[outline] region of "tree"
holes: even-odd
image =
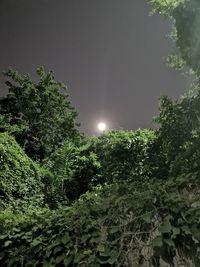
[[[150,0],[154,8],[154,11],[156,11],[163,15],[165,15],[171,18],[173,22],[174,27],[174,31],[173,35],[176,45],[176,52],[174,56],[170,57],[172,60],[172,65],[182,67],[186,64],[190,68],[197,74],[200,75],[200,1],[198,0]]]
[[[159,168],[160,172],[157,176],[162,176],[164,172],[166,176],[175,176],[189,173],[200,172],[200,167],[199,162],[200,156],[198,151],[200,132],[200,49],[200,2],[196,0],[149,0],[153,5],[155,11],[156,11],[163,15],[170,17],[174,26],[174,39],[176,43],[176,54],[170,58],[173,66],[183,67],[186,64],[196,75],[197,81],[188,94],[183,97],[179,100],[173,101],[167,97],[162,97],[160,103],[160,113],[156,120],[160,124],[160,128],[158,132],[157,147],[159,151],[159,156],[158,156],[163,168]]]
[[[160,102],[160,113],[156,120],[160,125],[158,132],[158,137],[156,141],[159,153],[158,152],[158,157],[161,161],[161,154],[164,161],[166,177],[171,176],[171,177],[188,173],[192,173],[196,172],[200,173],[200,155],[198,147],[199,147],[200,129],[200,87],[196,86],[187,94],[178,101],[173,101],[167,97],[163,97]],[[159,168],[160,170],[160,174],[159,176],[163,174],[163,169]]]
[[[52,71],[46,73],[42,67],[37,70],[40,79],[38,83],[34,83],[28,74],[22,75],[15,71],[9,70],[4,74],[7,79],[6,84],[8,87],[9,91],[8,95],[0,99],[0,115],[1,131],[4,130],[9,132],[14,135],[17,141],[25,151],[32,159],[41,161],[59,147],[65,140],[77,140],[81,137],[77,129],[78,124],[76,123],[77,113],[72,106],[68,98],[67,88],[63,83],[56,81]]]

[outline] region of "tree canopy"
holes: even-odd
[[[55,150],[66,140],[77,140],[80,136],[80,135],[77,129],[77,113],[72,106],[70,102],[66,87],[63,83],[56,81],[52,72],[45,73],[44,69],[42,67],[37,70],[40,82],[36,83],[27,75],[20,75],[17,71],[10,70],[5,73],[7,80],[6,84],[9,90],[8,94],[0,99],[0,128],[8,131],[15,136],[16,140],[31,158],[41,161]]]
[[[169,16],[173,23],[174,27],[173,34],[174,40],[176,44],[176,51],[174,56],[172,57],[173,65],[181,67],[185,64],[190,68],[197,74],[200,75],[200,2],[197,0],[150,0],[150,2],[153,6],[154,10],[165,16]]]

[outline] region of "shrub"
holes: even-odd
[[[35,163],[28,157],[17,143],[14,138],[10,136],[6,133],[0,133],[0,208],[9,208],[14,209],[26,210],[27,206],[32,205],[36,207],[43,205],[43,185],[42,181],[44,176],[44,171]]]
[[[92,139],[90,147],[91,151],[97,155],[97,158],[101,165],[100,171],[93,181],[93,184],[97,184],[110,183],[119,181],[132,181],[137,178],[142,179],[141,180],[151,176],[153,172],[154,167],[152,164],[151,156],[151,151],[154,140],[156,136],[153,130],[140,130],[135,131],[113,131],[99,137]]]
[[[45,168],[49,169],[53,175],[53,178],[50,184],[50,192],[54,191],[54,194],[58,199],[60,195],[60,201],[67,200],[74,200],[91,188],[91,181],[98,171],[100,165],[98,164],[96,155],[93,152],[89,150],[89,145],[85,144],[76,145],[71,142],[66,142],[63,146],[52,154],[44,163]]]
[[[113,185],[98,188],[94,191],[86,194],[70,208],[62,209],[50,214],[35,216],[15,224],[0,236],[0,266],[125,266],[140,266],[140,264],[151,264],[158,267],[160,261],[178,266],[181,261],[184,267],[191,261],[198,267],[200,262],[199,247],[200,238],[199,231],[200,224],[198,219],[200,215],[199,203],[199,177],[184,176],[170,182],[156,181],[127,184]]]

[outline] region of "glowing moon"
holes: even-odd
[[[107,127],[105,123],[104,122],[100,122],[99,124],[98,122],[98,130],[101,132],[105,131]]]

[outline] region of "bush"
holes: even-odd
[[[90,147],[91,151],[97,155],[97,158],[101,165],[100,171],[93,181],[93,184],[99,184],[116,182],[125,181],[129,182],[137,178],[142,179],[141,180],[151,176],[154,170],[153,163],[151,159],[152,155],[151,150],[156,136],[153,130],[140,130],[135,131],[113,131],[99,137],[92,139]]]
[[[70,200],[74,200],[91,188],[91,181],[97,173],[100,166],[97,161],[97,157],[93,152],[89,150],[89,145],[85,144],[76,145],[71,142],[66,142],[63,146],[52,154],[44,163],[44,167],[51,171],[53,178],[49,185],[50,185],[49,192],[55,196],[60,197],[57,201]]]
[[[17,143],[14,138],[10,136],[6,133],[0,133],[0,209],[9,208],[16,210],[26,210],[27,207],[31,205],[36,208],[44,204],[43,199],[44,198],[43,191],[43,185],[42,181],[44,176],[44,171],[35,163],[28,157]]]
[[[159,262],[174,263],[177,267],[181,260],[184,267],[190,260],[198,267],[200,262],[199,247],[200,238],[199,231],[200,224],[198,219],[200,215],[199,188],[199,178],[186,176],[169,182],[155,181],[150,182],[114,185],[98,188],[94,191],[86,194],[70,208],[62,209],[50,214],[35,216],[15,224],[0,236],[0,266],[125,266],[140,266],[140,264],[151,264],[157,267]]]

